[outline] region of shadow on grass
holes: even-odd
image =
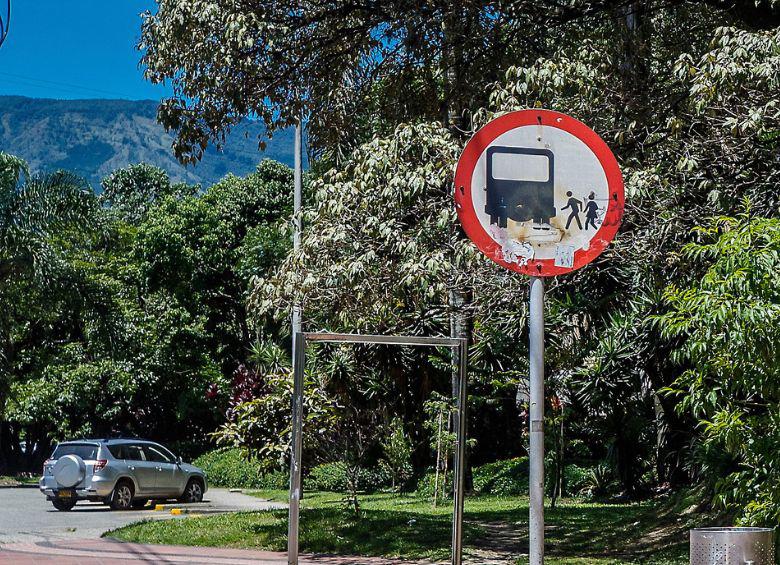
[[[546,510],[546,552],[551,556],[575,558],[584,557],[620,559],[624,562],[636,560],[647,563],[653,556],[664,557],[659,562],[684,562],[685,535],[679,524],[660,519],[655,509],[644,506],[603,506],[580,505]],[[301,549],[306,552],[382,556],[445,559],[449,556],[451,540],[451,517],[446,511],[433,514],[417,511],[364,509],[357,515],[335,507],[303,509],[301,516]],[[464,515],[464,547],[468,550],[486,551],[507,556],[528,553],[527,525],[528,506],[519,505],[514,508],[490,509],[467,509]],[[286,522],[282,520],[273,527],[265,526],[264,535],[277,540],[279,549],[286,543]],[[418,506],[414,501],[408,501],[409,506]]]
[[[449,558],[451,538],[451,506],[432,508],[429,502],[417,497],[379,494],[364,497],[359,514],[343,509],[338,496],[325,493],[310,493],[301,512],[300,549],[305,552],[332,554],[440,559]],[[685,563],[685,525],[672,517],[665,517],[650,505],[613,505],[585,504],[569,501],[546,513],[546,552],[552,563],[636,563],[677,564]],[[258,548],[285,552],[287,543],[287,512],[282,511],[243,513],[186,520],[136,524],[110,534],[129,541],[212,546]],[[518,557],[527,552],[527,500],[520,498],[507,499],[474,497],[467,499],[464,517],[464,549],[483,563],[479,556]]]
[[[384,510],[363,510],[358,514],[334,508],[305,510],[301,512],[300,542],[301,550],[306,552],[415,558],[419,557],[444,558],[449,557],[450,547],[451,524],[446,516],[432,516],[411,512]],[[476,539],[485,531],[479,526],[467,524],[463,527],[465,540]],[[274,532],[266,526],[265,534],[286,542],[286,522],[281,529],[277,527]]]
[[[658,557],[660,562],[686,562],[687,540],[685,525],[662,515],[653,507],[645,505],[575,505],[546,509],[545,516],[546,555],[572,558],[583,557],[620,559],[622,563],[638,560],[644,563],[650,562],[651,558]],[[476,547],[484,546],[498,548],[497,537],[506,540],[505,548],[515,554],[523,554],[528,552],[528,506],[521,507],[499,511],[486,510],[466,513],[466,519],[492,525],[493,539],[476,539]]]

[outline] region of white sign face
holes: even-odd
[[[464,150],[456,176],[458,212],[466,232],[488,256],[505,266],[529,274],[544,276],[568,272],[589,262],[603,250],[615,234],[623,212],[623,186],[614,156],[596,134],[579,122],[561,114],[540,110],[527,110],[502,116],[478,132]],[[497,123],[490,133],[481,134]]]
[[[577,138],[563,130],[533,126],[524,126],[512,130],[500,136],[483,151],[472,174],[472,187],[482,186],[482,190],[473,191],[472,196],[478,219],[486,231],[494,231],[493,225],[506,232],[506,241],[528,243],[533,246],[535,259],[554,259],[560,247],[588,250],[590,241],[600,227],[609,199],[608,186],[606,176],[595,155]],[[515,153],[527,149],[549,151],[550,155]],[[493,161],[489,176],[488,172],[488,152]]]

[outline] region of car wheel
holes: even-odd
[[[58,511],[69,511],[76,505],[76,500],[71,500],[55,499],[51,501],[53,505]]]
[[[131,508],[133,499],[134,490],[132,484],[125,480],[117,483],[111,495],[111,503],[110,505],[113,510],[126,510]]]
[[[145,499],[134,499],[131,504],[132,508],[137,510],[142,509],[145,507],[149,500]]]
[[[180,500],[180,502],[189,503],[194,503],[201,502],[203,498],[203,487],[201,481],[197,479],[190,479]]]

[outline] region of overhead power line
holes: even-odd
[[[5,15],[0,11],[0,47],[7,37],[10,25],[11,9],[11,0],[6,0],[6,6]]]
[[[0,71],[0,75],[8,82],[15,82],[23,86],[30,86],[43,89],[54,90],[76,94],[83,93],[84,97],[90,94],[101,94],[113,98],[117,97],[130,100],[134,99],[132,95],[115,91],[98,89],[70,83],[55,81]]]

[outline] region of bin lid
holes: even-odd
[[[712,533],[747,533],[770,532],[774,531],[775,528],[758,527],[708,527],[704,528],[695,528],[691,530],[691,532]]]

